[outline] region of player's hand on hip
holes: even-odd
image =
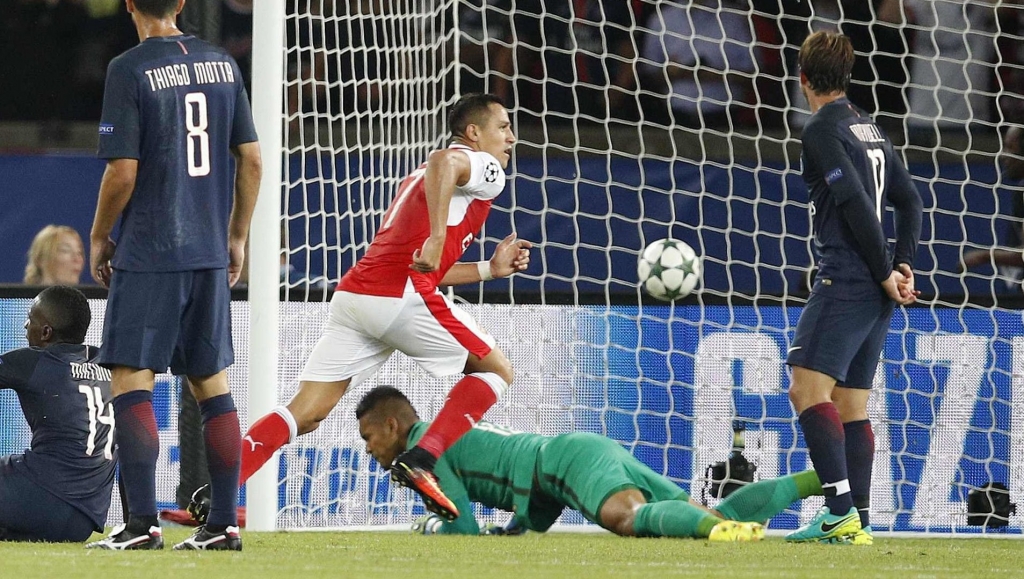
[[[110,262],[115,252],[116,246],[115,242],[108,237],[101,241],[91,240],[90,257],[90,269],[93,279],[105,287],[109,287],[112,274],[112,269]]]
[[[414,251],[413,256],[413,262],[410,266],[411,269],[421,273],[429,273],[437,270],[440,265],[445,239],[443,238],[428,237],[424,242],[422,247]]]
[[[245,258],[245,242],[237,243],[233,242],[229,244],[229,253],[230,261],[228,269],[228,274],[229,286],[233,287],[239,280],[241,275]]]
[[[490,266],[495,278],[502,278],[527,269],[530,262],[530,250],[533,246],[530,241],[518,239],[516,234],[512,233],[502,240],[496,248],[490,260]]]

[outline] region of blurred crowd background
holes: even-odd
[[[400,33],[384,26],[424,26],[423,12],[403,20],[412,7],[447,5],[450,11],[431,20],[436,36],[458,40],[437,50],[438,62],[419,63],[430,71],[458,69],[460,92],[487,91],[500,95],[513,112],[520,143],[518,172],[536,159],[544,176],[550,156],[616,153],[646,161],[653,157],[691,162],[693,187],[706,200],[718,195],[725,204],[744,194],[729,175],[720,192],[712,189],[713,158],[761,174],[798,166],[797,138],[808,113],[797,83],[796,51],[809,32],[837,27],[850,37],[859,55],[849,93],[852,101],[872,114],[902,148],[917,178],[928,181],[940,217],[947,214],[962,234],[939,269],[956,271],[962,244],[1020,246],[1024,209],[1019,182],[1024,175],[1024,0],[457,0],[275,0],[286,2],[286,115],[290,150],[321,150],[317,131],[344,132],[346,122],[357,126],[376,112],[402,110],[401,104],[386,101],[404,79]],[[30,269],[44,283],[82,275],[87,221],[93,208],[61,175],[77,162],[65,158],[62,165],[35,153],[66,149],[90,152],[95,143],[107,66],[112,58],[139,43],[123,0],[4,0],[0,28],[0,171],[24,176],[0,183],[0,195],[29,199],[14,188],[64,193],[62,203],[38,201],[45,211],[0,214],[0,231],[19,231],[3,281]],[[251,92],[253,0],[187,0],[178,27],[225,48],[239,63]],[[557,183],[525,173],[518,201],[534,188],[543,201]],[[290,281],[304,279],[309,265],[292,249],[292,263],[282,261],[282,275]],[[76,165],[77,186],[93,191],[99,163]],[[615,183],[630,183],[638,169],[616,168]],[[756,189],[770,203],[772,190],[785,198],[782,182]],[[767,228],[763,216],[744,233],[754,238]],[[1006,275],[1011,290],[1019,294],[1019,272]],[[725,262],[765,258],[728,254]],[[44,228],[47,223],[73,225],[72,231]],[[441,28],[455,19],[459,34]],[[571,162],[562,167],[567,175],[579,169]],[[800,237],[791,221],[784,233]],[[332,265],[328,277],[335,280],[340,266]],[[989,295],[1001,290],[988,285],[981,290]],[[309,231],[290,232],[305,241]],[[443,83],[453,93],[456,83]]]
[[[967,124],[993,124],[1021,117],[1024,53],[1024,13],[1018,0],[573,0],[463,0],[458,2],[463,90],[490,90],[518,109],[520,123],[619,120],[695,126],[783,127],[792,106],[802,106],[795,84],[795,51],[809,31],[838,25],[863,55],[854,72],[851,100],[886,120],[908,115],[909,128],[935,125],[952,130]],[[122,0],[7,0],[0,26],[0,75],[8,89],[0,92],[0,121],[95,121],[99,116],[106,65],[116,55],[138,43]],[[379,0],[288,0],[289,79],[301,94],[292,113],[311,113],[310,99],[327,99],[338,113],[372,108],[379,95],[374,82],[383,74],[372,49],[384,33],[372,18],[401,4]],[[252,41],[252,0],[189,0],[180,21],[182,29],[226,47],[248,74]]]

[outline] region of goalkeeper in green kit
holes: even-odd
[[[615,441],[593,433],[571,433],[552,437],[512,431],[481,421],[440,456],[434,472],[444,493],[457,505],[460,515],[450,524],[431,514],[417,522],[413,529],[427,534],[480,534],[481,528],[472,513],[471,502],[515,513],[511,527],[545,532],[567,507],[580,511],[585,518],[616,534],[624,536],[707,538],[712,541],[757,541],[764,535],[762,524],[797,500],[823,493],[814,470],[746,485],[726,498],[713,511],[694,502],[680,487],[640,462]],[[408,399],[396,388],[385,386],[373,389],[365,395],[355,409],[361,435],[370,454],[386,469],[400,453],[414,446],[429,424],[421,421]]]

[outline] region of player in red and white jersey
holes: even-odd
[[[466,374],[453,388],[436,418],[417,446],[397,458],[391,468],[392,479],[419,492],[427,508],[452,521],[459,513],[438,486],[432,472],[435,460],[478,421],[508,387],[514,377],[511,364],[487,333],[480,329],[470,315],[446,298],[437,288],[504,277],[528,268],[530,243],[512,234],[500,242],[488,262],[456,263],[486,220],[493,199],[503,191],[514,138],[507,110],[494,95],[474,94],[461,98],[448,116],[454,144],[431,154],[427,162],[405,178],[365,256],[343,276],[332,299],[328,322],[300,377],[300,389],[286,407],[280,407],[255,422],[243,438],[241,484],[281,447],[299,435],[314,431],[349,388],[374,375],[396,349],[402,351],[434,376]]]
[[[432,213],[427,191],[428,175],[436,179],[439,175],[430,172],[430,162],[424,163],[401,182],[398,193],[385,215],[381,226],[364,257],[343,276],[336,290],[369,295],[400,297],[411,287],[420,293],[431,293],[440,285],[456,285],[440,282],[472,242],[485,221],[493,200],[504,190],[506,179],[502,163],[489,152],[476,150],[456,140],[448,149],[434,152],[432,156],[446,156],[440,163],[469,164],[468,181],[458,185],[446,196],[435,186],[438,199],[432,199],[435,210],[447,205],[443,247],[440,262],[432,272],[422,268],[413,269],[414,254],[419,255],[425,240],[431,237],[431,222],[422,217]],[[445,217],[439,214],[438,221]]]

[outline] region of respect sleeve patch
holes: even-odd
[[[825,179],[826,183],[830,185],[841,178],[842,178],[843,174],[841,168],[836,168],[829,172],[825,175]]]

